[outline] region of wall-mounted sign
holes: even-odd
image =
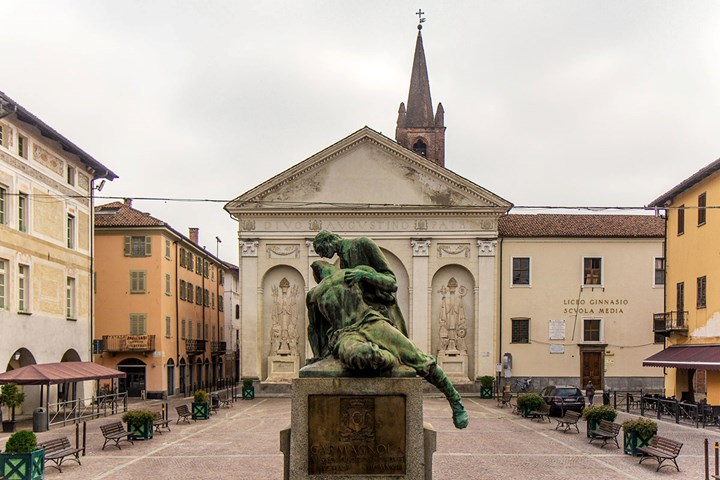
[[[565,346],[561,344],[551,344],[549,347],[549,353],[552,354],[564,354],[565,352]]]
[[[565,320],[549,320],[549,340],[564,340],[565,338],[566,325]]]

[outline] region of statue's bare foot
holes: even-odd
[[[453,422],[455,427],[459,429],[467,428],[468,422],[468,416],[466,411],[461,401],[457,400],[450,403],[453,413]]]

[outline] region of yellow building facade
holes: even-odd
[[[126,372],[128,378],[120,380],[120,390],[128,392],[129,396],[146,396],[150,398],[160,398],[178,393],[188,393],[198,388],[218,385],[230,372],[233,363],[231,358],[226,358],[227,350],[224,331],[224,264],[198,244],[198,229],[190,229],[189,237],[184,236],[162,221],[132,208],[131,199],[98,206],[95,211],[96,247],[96,323],[95,342],[99,346],[95,362]]]
[[[666,240],[667,276],[664,311],[656,316],[656,330],[667,336],[667,348],[660,354],[647,359],[646,364],[666,368],[666,394],[679,399],[690,399],[699,400],[705,395],[709,404],[720,405],[720,243],[720,211],[716,208],[720,203],[720,160],[716,160],[652,202],[651,206],[666,210],[667,219]]]

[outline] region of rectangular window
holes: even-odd
[[[181,324],[181,339],[185,340],[187,338],[186,335],[186,320],[184,319],[182,319]]]
[[[193,339],[193,323],[192,321],[188,321],[188,334],[187,338],[189,339]]]
[[[138,257],[151,256],[152,238],[149,236],[124,236],[124,256]]]
[[[684,320],[684,282],[680,282],[676,284],[676,307],[678,319],[679,324],[682,324],[680,319]]]
[[[224,285],[224,272],[222,269],[218,269],[218,281],[220,285]]]
[[[195,264],[196,262],[195,269],[195,273],[198,274],[202,274],[202,260],[200,257],[196,256]]]
[[[530,286],[530,257],[512,257],[512,285],[517,286]]]
[[[184,248],[180,248],[180,267],[185,267],[186,265],[186,252]]]
[[[68,164],[67,167],[67,181],[68,185],[75,186],[76,171],[74,167]]]
[[[29,287],[30,283],[29,272],[29,267],[25,265],[18,265],[18,312],[29,312]]]
[[[677,224],[677,235],[682,235],[684,232],[685,214],[685,210],[684,205],[682,205],[678,207],[677,213],[678,217]]]
[[[203,264],[203,274],[205,278],[209,278],[209,263],[206,259]]]
[[[67,240],[67,248],[71,249],[75,249],[75,234],[76,236],[75,229],[76,231],[75,225],[76,225],[74,216],[68,213],[67,218],[67,226],[66,230]]]
[[[216,341],[216,327],[214,324],[212,327],[212,340],[215,341]]]
[[[75,305],[76,303],[75,298],[75,279],[70,277],[66,278],[66,319],[76,319],[76,314]]]
[[[167,259],[171,259],[171,244],[170,240],[166,239],[165,242],[165,258]]]
[[[213,292],[211,292],[211,308],[215,309],[215,293]]]
[[[192,283],[188,282],[187,285],[187,301],[191,303],[194,301],[194,288]]]
[[[511,320],[512,324],[511,333],[511,343],[529,343],[529,318],[516,318]]]
[[[18,148],[17,152],[19,156],[23,158],[27,158],[28,156],[28,144],[27,139],[26,137],[22,135],[18,135]]]
[[[601,319],[583,319],[583,338],[584,342],[597,342],[601,341]]]
[[[706,193],[704,192],[698,196],[698,218],[697,222],[698,226],[702,225],[706,223]]]
[[[187,252],[186,263],[186,268],[191,271],[193,270],[194,264],[193,256],[192,252]]]
[[[209,290],[208,289],[204,289],[203,294],[203,305],[207,307],[208,306],[210,305],[209,292]]]
[[[4,146],[5,145],[4,141],[5,139],[4,134],[3,127],[4,126],[0,125],[0,146]]]
[[[197,322],[197,335],[198,339],[203,339],[202,335],[203,333],[202,329],[201,328],[201,323],[199,322]]]
[[[206,324],[204,326],[204,337],[202,337],[206,340],[209,339],[209,326],[210,325]]]
[[[210,277],[213,282],[215,279],[215,270],[214,266],[211,265],[210,268]]]
[[[583,257],[583,285],[588,286],[598,286],[602,285],[602,258],[598,257]]]
[[[195,291],[195,297],[196,304],[201,305],[202,305],[203,301],[203,291],[201,287],[202,286],[196,286]]]
[[[171,296],[171,277],[169,273],[165,275],[165,294],[169,296],[170,294]]]
[[[146,335],[146,314],[136,313],[130,313],[130,335]]]
[[[179,296],[181,300],[185,300],[186,298],[186,283],[184,280],[180,280],[179,292]]]
[[[7,190],[4,186],[0,186],[0,225],[6,224],[7,218],[6,212],[7,198]]]
[[[28,219],[28,195],[22,193],[18,195],[18,230],[25,232],[27,231]]]
[[[665,283],[665,258],[661,257],[654,257],[654,286],[663,286]]]
[[[697,308],[706,308],[706,276],[702,276],[697,278]]]
[[[130,294],[142,294],[146,293],[146,271],[130,271]]]
[[[224,304],[223,300],[219,295],[218,297],[218,310],[221,312],[225,311],[224,310]]]
[[[165,321],[165,337],[167,338],[171,338],[171,318],[170,316],[166,316]]]
[[[7,267],[8,263],[6,260],[0,259],[0,310],[7,309],[6,297],[7,298],[6,290],[7,282]]]

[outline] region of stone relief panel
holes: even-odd
[[[257,249],[258,245],[259,245],[259,241],[247,240],[240,240],[241,256],[244,257],[258,257]]]
[[[40,163],[57,174],[59,175],[63,175],[64,162],[56,156],[44,148],[33,142],[33,158]]]
[[[278,285],[272,285],[272,292],[273,305],[272,314],[272,325],[270,335],[270,355],[297,355],[298,333],[297,329],[298,315],[297,307],[298,299],[298,285],[291,285],[287,278],[283,277]]]
[[[269,244],[266,250],[267,258],[298,258],[299,254],[299,248],[297,245],[277,244]]]
[[[242,220],[240,224],[240,229],[243,231],[254,231],[256,227],[255,220]]]
[[[440,305],[439,328],[439,352],[445,352],[453,354],[462,353],[467,353],[466,336],[467,338],[467,329],[464,303],[468,290],[465,286],[459,284],[455,278],[451,277],[447,284],[442,286],[437,293],[441,294]]]
[[[477,243],[479,250],[478,254],[480,257],[495,256],[497,245],[497,241],[493,239],[494,240],[478,240]]]
[[[470,258],[470,244],[444,243],[440,243],[437,247],[438,256],[442,258]]]
[[[425,256],[425,257],[429,256],[429,249],[431,244],[431,240],[421,239],[417,239],[415,240],[411,240],[411,246],[413,250],[413,256]]]

